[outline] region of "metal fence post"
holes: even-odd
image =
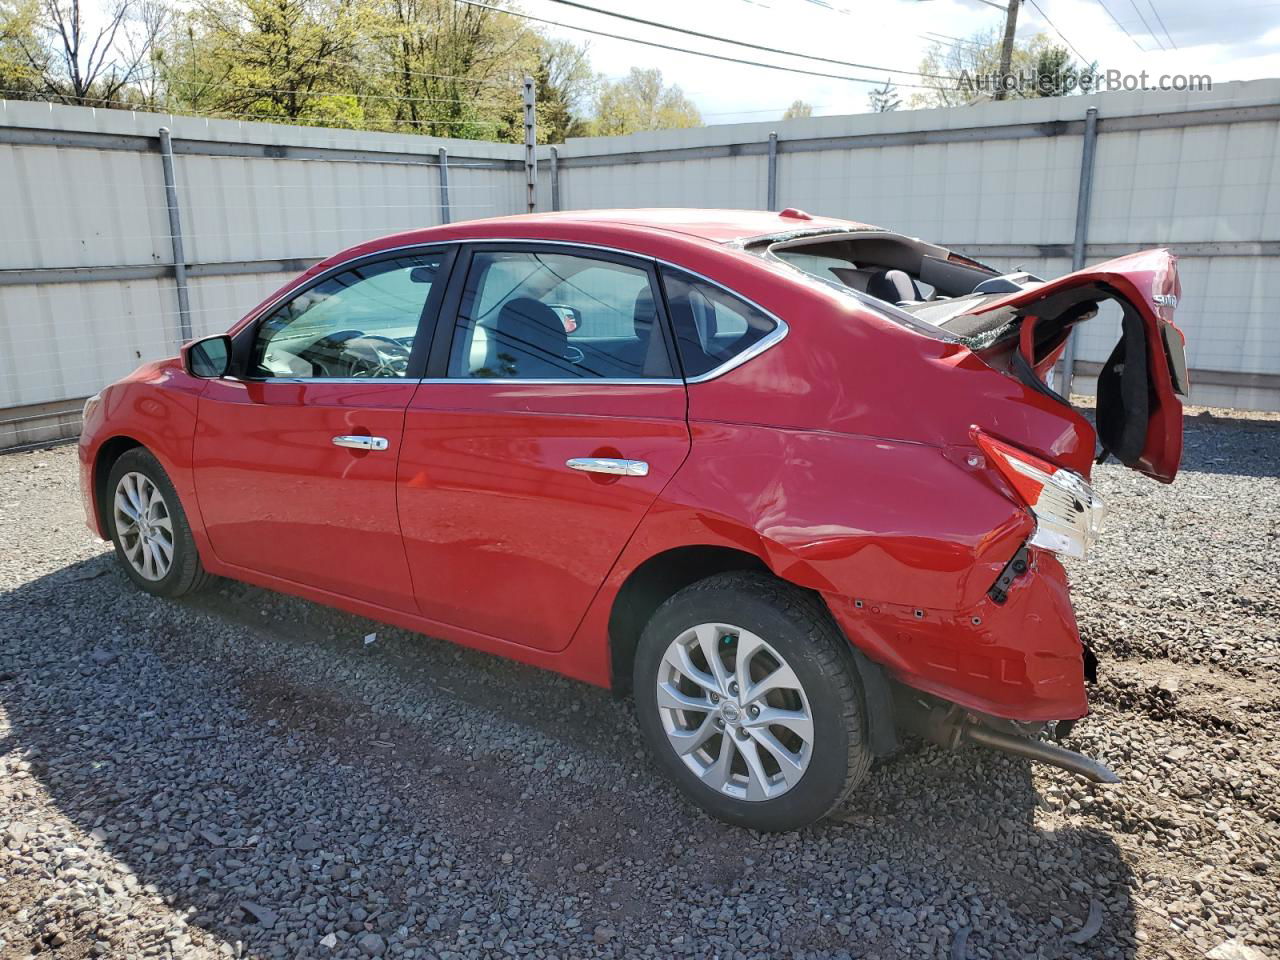
[[[776,132],[769,133],[768,148],[767,187],[767,210],[772,211],[777,210],[777,160],[778,136]]]
[[[184,343],[192,337],[191,315],[181,228],[172,146],[169,128],[159,127],[159,136],[171,242],[173,266],[179,313],[179,333]]]
[[[1072,257],[1072,272],[1079,270],[1084,266],[1087,238],[1097,134],[1097,107],[1090,106],[1086,113],[1083,141]],[[1074,330],[1069,334],[1064,350],[1062,363],[1063,373],[1062,395],[1070,399],[1074,375],[1076,347],[1076,334]]]
[[[534,212],[536,208],[537,163],[536,154],[536,99],[534,77],[526,75],[523,84],[524,127],[525,141],[525,165],[527,192],[527,212]]]
[[[438,155],[439,189],[441,216],[441,224],[447,224],[451,222],[450,215],[449,187],[448,180],[447,149],[439,148]]]
[[[553,145],[550,150],[551,203],[553,212],[561,210],[560,201],[560,188],[558,168],[558,149]]]

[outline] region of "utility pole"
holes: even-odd
[[[1006,9],[1006,20],[1001,53],[1000,68],[1000,83],[994,94],[994,100],[1003,100],[1007,98],[1008,91],[1005,86],[1005,80],[1010,72],[1012,55],[1015,37],[1017,16],[1020,0],[1008,0],[1008,5]]]

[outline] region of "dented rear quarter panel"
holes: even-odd
[[[1055,558],[1041,551],[1001,605],[986,594],[1005,566],[1034,531],[1034,519],[985,460],[972,464],[974,425],[1088,477],[1095,447],[1094,428],[1075,411],[990,367],[967,347],[917,334],[849,298],[809,283],[777,283],[779,268],[742,253],[751,263],[706,264],[701,271],[785,320],[789,335],[774,347],[721,378],[688,386],[691,453],[631,540],[603,594],[615,592],[631,569],[663,550],[694,544],[729,546],[759,556],[778,577],[821,593],[852,643],[904,682],[984,713],[1026,721],[1079,717],[1085,712],[1082,653],[1064,571]]]

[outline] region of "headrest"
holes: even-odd
[[[633,311],[633,321],[635,334],[637,338],[643,341],[649,337],[653,326],[657,319],[655,303],[650,289],[647,284],[636,296]]]
[[[869,279],[866,289],[867,294],[878,299],[895,304],[906,301],[916,301],[922,299],[918,288],[908,274],[901,270],[892,269],[875,274]]]
[[[540,337],[549,334],[557,334],[563,338],[567,338],[562,318],[549,306],[533,298],[519,297],[509,301],[502,306],[497,317],[496,328],[503,333],[517,333],[530,336],[536,335]]]

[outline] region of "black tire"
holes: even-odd
[[[138,447],[127,451],[116,460],[109,473],[102,506],[106,517],[117,558],[126,574],[142,590],[158,596],[176,598],[204,588],[214,578],[204,570],[184,508],[167,474],[154,456],[144,448]],[[161,578],[153,580],[142,575],[128,558],[121,534],[117,529],[114,500],[121,479],[131,473],[142,474],[156,486],[164,500],[172,528],[173,557],[167,572]]]
[[[873,758],[866,741],[865,700],[848,642],[818,598],[762,572],[731,572],[707,578],[676,593],[657,610],[643,632],[635,656],[633,681],[639,723],[660,766],[697,805],[720,820],[761,831],[789,831],[820,820],[837,808],[866,777]],[[813,719],[813,741],[808,765],[796,783],[778,797],[755,800],[738,799],[707,785],[678,755],[668,739],[658,704],[657,685],[665,654],[672,641],[696,625],[717,622],[735,625],[764,639],[793,670],[803,689]]]

